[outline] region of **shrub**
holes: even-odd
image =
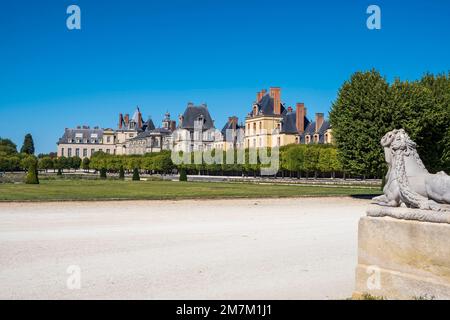
[[[134,168],[133,173],[132,180],[135,181],[140,181],[140,177],[139,173],[138,168]]]
[[[179,181],[188,181],[187,176],[186,170],[183,168],[180,169],[180,174]]]
[[[38,163],[36,158],[32,157],[31,157],[26,161],[29,163],[28,172],[25,181],[26,184],[39,184],[38,173],[38,168],[37,170]]]
[[[101,168],[100,171],[100,178],[102,179],[106,179],[107,177],[107,172],[105,168]]]
[[[125,178],[125,174],[123,166],[121,166],[119,172],[119,179],[124,180]]]

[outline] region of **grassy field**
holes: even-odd
[[[210,182],[184,182],[162,181],[143,181],[137,182],[113,180],[42,180],[40,185],[10,184],[0,184],[0,201],[56,201],[79,200],[121,200],[144,199],[151,200],[174,199],[203,199],[226,198],[253,198],[319,196],[330,196],[373,195],[380,194],[380,188],[335,186],[302,186],[240,183]]]

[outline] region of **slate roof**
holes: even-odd
[[[214,124],[207,107],[206,104],[199,106],[195,106],[191,103],[189,103],[183,115],[183,120],[181,124],[180,128],[185,129],[194,129],[194,122],[201,116],[203,116],[203,130],[208,130],[214,128]]]
[[[267,115],[275,115],[274,112],[274,99],[269,95],[271,94],[265,94],[256,104],[258,107],[258,114]],[[280,106],[281,114],[286,114],[287,110],[284,106],[284,104],[280,102]],[[253,113],[253,108],[250,114],[251,116]]]
[[[301,141],[304,142],[305,140],[305,136],[307,135],[314,136],[316,133],[316,121],[309,123],[304,132],[300,137],[301,137]],[[324,135],[327,130],[331,127],[330,123],[328,120],[324,120],[324,121],[318,133],[319,135],[319,143],[324,143]]]
[[[81,139],[81,143],[84,143],[84,139],[88,139],[86,143],[91,144],[91,139],[97,139],[95,140],[97,141],[92,144],[100,143],[98,141],[103,138],[103,129],[98,128],[94,128],[80,127],[82,128],[69,129],[71,128],[66,128],[64,133],[62,137],[59,139],[58,144],[60,144],[75,143],[76,139]],[[97,137],[96,138],[92,138],[91,135],[96,133]],[[70,139],[73,142],[69,142]],[[79,137],[76,136],[79,135]]]
[[[281,130],[281,133],[292,134],[296,134],[298,133],[296,121],[296,111],[286,111],[283,115]],[[304,119],[305,127],[307,127],[310,123],[310,122],[305,115]]]
[[[149,119],[147,121],[143,123],[142,129],[143,131],[147,131],[154,130],[155,128],[155,126],[151,118],[147,118]]]
[[[238,130],[242,128],[244,128],[245,127],[239,124],[237,122],[234,128],[233,126],[233,122],[227,121],[227,123],[226,123],[221,131],[222,134],[225,138],[226,134],[226,131],[230,129],[233,130]]]

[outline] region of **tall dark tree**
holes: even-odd
[[[24,140],[23,145],[21,149],[21,153],[25,153],[31,155],[32,155],[35,153],[35,149],[33,139],[31,134],[26,134]]]
[[[340,89],[338,97],[331,110],[330,118],[333,129],[333,134],[338,147],[344,169],[349,172],[364,175],[373,175],[381,177],[386,170],[383,151],[379,143],[382,136],[390,130],[404,128],[417,144],[418,151],[427,168],[434,173],[441,170],[450,171],[450,75],[426,75],[420,80],[411,82],[396,80],[390,85],[382,78],[378,72],[373,71],[363,73],[357,72]]]
[[[26,184],[39,184],[38,173],[38,161],[36,157],[32,156],[27,156],[27,158],[23,159],[23,163],[27,168],[27,173],[25,181]]]
[[[385,166],[383,151],[379,144],[381,139],[391,126],[391,117],[389,107],[389,84],[377,71],[373,70],[368,72],[358,72],[352,75],[351,79],[345,82],[339,91],[337,100],[333,103],[330,115],[330,119],[333,130],[333,135],[339,150],[340,159],[344,170],[353,174],[366,175],[375,175],[382,176],[381,172]]]
[[[138,168],[134,168],[133,172],[132,181],[140,181],[140,177]]]

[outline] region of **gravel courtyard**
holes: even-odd
[[[351,296],[354,285],[354,272],[357,260],[357,224],[369,201],[349,198],[298,198],[292,199],[169,201],[77,202],[53,203],[0,203],[0,299],[343,299]],[[70,265],[80,270],[80,289],[69,288],[67,283],[74,275]]]

